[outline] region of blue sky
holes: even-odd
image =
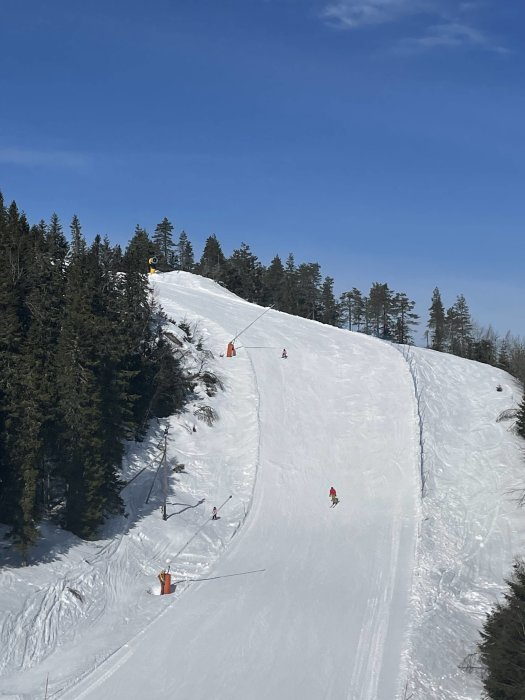
[[[277,252],[284,259],[291,250],[298,261],[319,261],[324,275],[334,276],[338,293],[357,285],[365,293],[373,282],[383,282],[417,300],[417,311],[425,317],[434,286],[438,286],[447,307],[463,292],[475,321],[525,336],[524,292],[525,150],[525,5],[517,0],[185,0],[103,0],[88,3],[77,0],[2,0],[0,35],[0,188],[9,202],[14,197],[33,223],[56,210],[66,228],[73,214],[78,214],[88,240],[98,232],[125,245],[138,222],[151,232],[165,215],[188,234],[198,257],[207,236],[216,233],[227,255],[244,240],[266,265]]]

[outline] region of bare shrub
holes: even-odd
[[[512,409],[507,409],[501,412],[495,422],[501,422],[513,420],[517,418],[518,413],[518,409],[514,408],[510,408]]]
[[[218,418],[217,412],[210,406],[205,405],[196,409],[194,412],[195,417],[200,420],[205,422],[207,425],[212,426]]]
[[[216,395],[218,390],[223,390],[224,386],[221,380],[213,372],[207,371],[201,372],[200,378],[204,385],[207,395],[211,397]]]

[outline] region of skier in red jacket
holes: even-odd
[[[338,502],[337,494],[335,489],[332,485],[329,492],[329,495],[332,501],[332,505],[336,505]]]

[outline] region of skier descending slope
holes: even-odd
[[[339,502],[335,488],[332,485],[329,492],[329,495],[332,501],[332,506],[330,507],[335,507]]]

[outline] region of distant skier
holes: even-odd
[[[288,356],[287,353],[286,349],[284,348],[282,352],[282,359],[287,359]]]
[[[332,485],[329,492],[329,495],[332,501],[332,506],[336,506],[339,501],[335,488]]]
[[[213,520],[217,520],[217,509],[214,505],[212,512],[212,518]]]

